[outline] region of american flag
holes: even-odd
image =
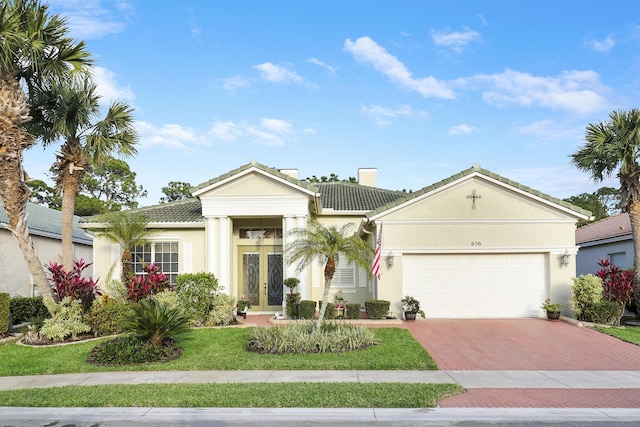
[[[382,223],[380,225],[377,242],[376,243],[376,247],[374,255],[373,262],[371,270],[372,274],[376,276],[379,281],[381,274],[381,250],[382,228]]]

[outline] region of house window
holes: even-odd
[[[355,275],[356,271],[354,262],[350,262],[344,257],[339,259],[336,265],[336,269],[333,278],[331,282],[331,286],[337,288],[355,288]]]
[[[627,268],[626,253],[627,252],[618,252],[616,253],[610,253],[609,255],[609,259],[611,263],[621,268]]]
[[[242,239],[272,238],[282,238],[282,227],[260,228],[249,228],[245,227],[239,229],[239,238]]]
[[[155,242],[135,246],[132,252],[132,256],[134,269],[136,275],[146,274],[144,271],[144,265],[152,262],[160,266],[163,273],[166,274],[172,284],[176,284],[176,278],[178,274],[178,242]]]

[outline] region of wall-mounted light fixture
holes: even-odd
[[[393,265],[394,261],[394,257],[392,253],[389,253],[385,258],[386,265],[389,270]]]
[[[566,249],[565,252],[561,255],[560,256],[560,264],[565,267],[569,265],[570,257],[570,255]]]

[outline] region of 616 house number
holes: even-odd
[[[480,241],[472,241],[471,244],[472,247],[477,247],[482,245],[482,242]]]

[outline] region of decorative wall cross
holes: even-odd
[[[466,196],[467,198],[472,200],[472,209],[475,210],[476,208],[476,200],[481,199],[481,195],[477,194],[475,189],[473,189],[472,194]]]

